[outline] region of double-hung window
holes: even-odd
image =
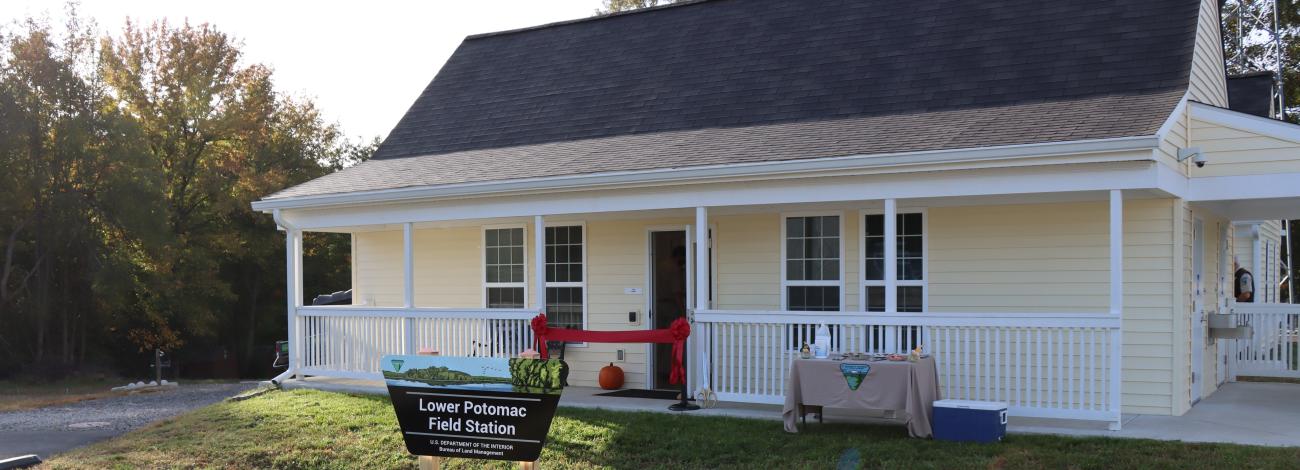
[[[585,268],[584,227],[580,225],[545,227],[545,250],[546,302],[545,309],[549,326],[567,328],[585,328]]]
[[[813,216],[789,216],[784,219],[784,275],[783,284],[785,309],[793,311],[838,311],[842,309],[842,293],[841,258],[842,246],[840,216],[835,215],[817,215]]]
[[[926,294],[924,217],[922,213],[898,213],[896,220],[896,234],[897,312],[924,312]],[[885,231],[883,214],[865,214],[863,221],[863,287],[865,312],[885,312]]]
[[[485,302],[487,308],[524,308],[526,300],[526,254],[524,228],[488,228],[484,230]]]

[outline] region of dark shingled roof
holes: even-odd
[[[870,0],[713,0],[467,38],[388,136],[371,161],[277,193],[270,198],[523,178],[882,153],[1152,135],[1169,115],[1188,85],[1199,4],[1194,0],[1051,2],[1020,0],[893,2]]]

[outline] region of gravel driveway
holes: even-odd
[[[104,398],[42,408],[0,413],[0,459],[35,453],[43,459],[51,455],[122,434],[157,420],[174,416],[207,405],[256,387],[257,383],[201,384],[182,384],[174,390]]]

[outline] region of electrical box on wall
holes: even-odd
[[[640,324],[640,314],[639,310],[628,311],[628,322],[631,324]]]
[[[625,350],[619,348],[616,352],[616,360],[620,362],[625,361]]]

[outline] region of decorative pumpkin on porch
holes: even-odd
[[[609,365],[604,367],[599,371],[598,382],[600,387],[607,390],[613,390],[621,388],[624,383],[624,373],[622,369],[610,363]]]

